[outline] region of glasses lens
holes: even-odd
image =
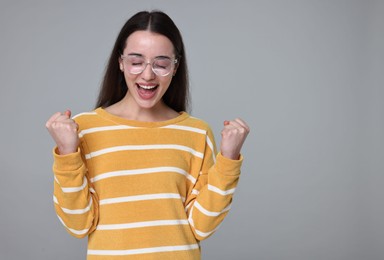
[[[124,59],[126,63],[128,71],[133,74],[138,74],[142,73],[145,69],[147,65],[147,63],[144,57],[139,56],[135,55],[129,55],[124,57]],[[170,58],[164,57],[158,57],[153,60],[152,65],[152,69],[155,74],[161,76],[165,76],[169,74],[171,72],[172,68],[172,61]]]
[[[155,58],[152,65],[153,70],[157,75],[164,76],[169,74],[172,68],[172,63],[171,59],[167,58]]]
[[[127,56],[125,60],[128,67],[128,71],[133,74],[138,74],[142,72],[145,69],[146,63],[144,58],[139,56],[131,55],[129,56]]]

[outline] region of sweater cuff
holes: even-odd
[[[240,173],[240,169],[243,161],[243,157],[241,154],[238,160],[233,160],[225,157],[220,153],[218,153],[216,157],[216,162],[215,166],[217,171],[218,172],[224,175],[234,175],[232,176],[239,175]]]
[[[75,171],[79,169],[83,165],[83,161],[80,153],[80,149],[78,148],[76,152],[64,155],[60,155],[58,152],[58,148],[56,147],[53,149],[54,163],[53,167],[58,170],[61,171]]]

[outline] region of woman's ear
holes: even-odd
[[[118,63],[119,61],[119,67],[122,73],[123,71],[124,73],[124,67],[123,60],[119,57]]]

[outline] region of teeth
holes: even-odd
[[[144,89],[149,90],[150,90],[155,88],[157,86],[148,86],[144,85],[140,85],[138,86]]]

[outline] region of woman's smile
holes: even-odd
[[[137,91],[140,97],[141,98],[146,100],[151,99],[156,95],[156,90],[158,89],[158,85],[152,84],[136,84],[137,88]]]

